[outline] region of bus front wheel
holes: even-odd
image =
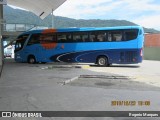
[[[29,56],[28,59],[28,63],[31,64],[35,64],[36,62],[36,60],[34,56]]]
[[[108,59],[104,56],[100,56],[99,58],[98,56],[97,63],[99,66],[107,66],[108,64]]]

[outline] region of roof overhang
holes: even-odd
[[[7,4],[22,8],[30,11],[34,13],[42,19],[43,19],[47,16],[52,12],[52,10],[54,11],[56,9],[66,1],[67,0],[7,0]]]

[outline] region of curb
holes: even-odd
[[[43,67],[40,69],[44,70],[48,69],[61,68],[78,68],[87,69],[91,67],[88,65],[82,65],[84,66],[76,65],[72,65],[74,66],[68,65],[53,65],[51,66]]]
[[[73,78],[62,82],[62,86],[63,85],[67,84],[73,81],[78,79],[80,77],[78,76],[77,76]]]
[[[1,75],[3,70],[3,64],[0,68],[0,77],[1,79]]]
[[[80,67],[83,69],[87,69],[91,67],[89,65],[85,65]]]

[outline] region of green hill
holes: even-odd
[[[105,27],[120,26],[124,26],[137,25],[137,24],[124,20],[106,20],[94,19],[88,20],[80,19],[78,20],[64,17],[56,16],[55,17],[55,28],[59,28],[74,27]],[[51,27],[51,22],[52,16],[50,15],[43,20],[42,20],[37,16],[34,14],[30,12],[18,9],[14,9],[8,6],[4,6],[4,18],[6,21],[6,23],[13,23],[32,24],[36,25],[41,26]],[[160,32],[160,31],[153,29],[144,28],[145,32],[156,33]]]

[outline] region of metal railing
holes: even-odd
[[[10,24],[7,23],[3,24],[3,31],[27,31],[27,30],[32,28],[36,26],[35,25],[25,24]]]
[[[38,29],[47,29],[48,27],[43,26],[39,26],[32,24],[20,24],[16,23],[14,24],[8,23],[4,23],[3,26],[3,31],[14,31],[19,32],[23,31],[21,32],[26,31],[32,30],[35,29],[33,30]]]

